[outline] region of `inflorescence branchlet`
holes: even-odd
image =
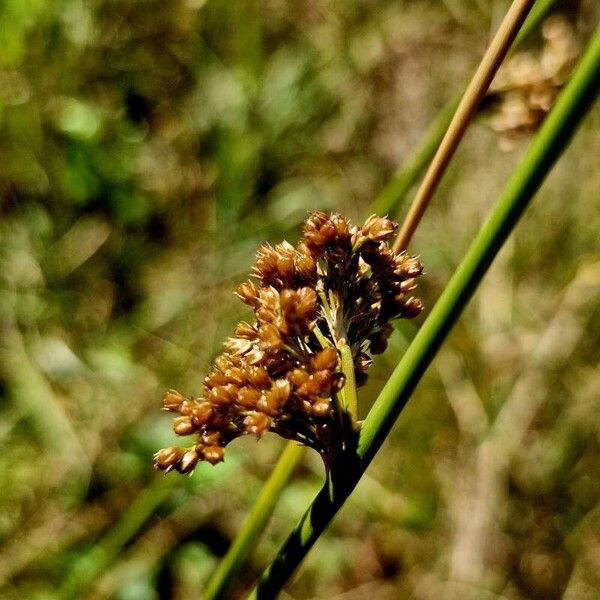
[[[422,309],[421,301],[410,295],[423,268],[418,258],[393,251],[388,243],[397,225],[387,218],[370,216],[362,227],[353,226],[340,215],[314,212],[306,219],[301,240],[295,247],[285,241],[275,246],[265,244],[260,247],[249,280],[239,286],[235,294],[254,311],[255,322],[238,324],[205,379],[202,398],[189,399],[172,390],[164,396],[164,408],[179,415],[174,419],[174,432],[182,436],[197,435],[195,443],[187,448],[169,447],[156,452],[155,468],[190,473],[200,460],[215,464],[223,460],[225,446],[240,435],[251,434],[260,437],[269,431],[316,449],[328,465],[337,450],[355,429],[356,419],[342,399],[346,378],[342,368],[341,352],[344,347],[350,350],[354,369],[350,376],[359,386],[365,382],[372,355],[385,351],[393,319],[415,317]]]

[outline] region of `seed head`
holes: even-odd
[[[197,435],[197,442],[189,448],[165,448],[155,455],[155,468],[190,473],[200,460],[216,465],[224,459],[224,447],[238,436],[250,434],[260,437],[270,431],[314,448],[328,461],[353,427],[352,420],[338,413],[344,410],[337,396],[345,384],[338,347],[348,345],[352,351],[356,383],[363,385],[372,361],[370,356],[384,351],[392,329],[390,321],[396,318],[413,318],[423,309],[420,300],[410,295],[423,268],[418,258],[393,251],[387,244],[397,225],[387,218],[372,216],[360,227],[353,226],[340,215],[315,212],[306,219],[301,239],[295,247],[288,243],[260,246],[251,274],[254,279],[239,285],[235,294],[254,311],[254,322],[239,322],[205,378],[201,399],[189,399],[171,389],[163,399],[164,409],[178,414],[173,423],[175,433],[182,436]]]

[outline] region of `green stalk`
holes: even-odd
[[[260,535],[266,526],[274,510],[276,503],[298,464],[304,455],[304,447],[299,445],[295,442],[288,442],[275,467],[259,494],[247,518],[231,546],[209,581],[203,593],[204,600],[214,600],[220,597],[243,564],[255,543],[256,538]]]
[[[463,90],[448,101],[428,128],[420,144],[406,163],[397,171],[371,204],[369,208],[369,214],[388,215],[395,215],[400,205],[406,198],[411,189],[434,156],[445,134],[463,95]],[[557,0],[538,0],[533,7],[517,36],[513,45],[512,52],[534,32]]]
[[[109,565],[119,554],[121,550],[140,529],[167,497],[173,486],[173,480],[166,478],[162,475],[156,475],[147,488],[143,489],[123,514],[115,526],[94,546],[87,552],[78,557],[69,573],[56,593],[56,598],[67,600],[79,598],[81,590]]]
[[[341,356],[341,368],[345,378],[345,382],[341,392],[343,399],[344,407],[349,413],[353,421],[358,420],[358,406],[357,389],[355,377],[354,362],[351,347],[345,342],[340,344],[338,348]]]
[[[567,145],[572,134],[596,98],[600,85],[600,26],[596,31],[569,83],[563,91],[522,161],[436,304],[387,382],[364,423],[360,433],[357,451],[341,457],[332,469],[333,493],[326,485],[319,493],[258,583],[250,598],[274,598],[284,585],[354,488],[386,437],[411,394],[497,254],[551,168]]]

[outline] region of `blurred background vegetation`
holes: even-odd
[[[160,412],[162,392],[171,386],[194,396],[223,338],[246,312],[230,291],[245,275],[259,241],[295,240],[308,209],[337,210],[357,220],[415,146],[437,112],[470,76],[509,2],[502,0],[236,1],[214,0],[1,0],[0,5],[0,540],[0,598],[103,598],[137,600],[201,598],[204,584],[236,533],[283,446],[276,438],[236,441],[220,466],[201,465],[191,478],[152,472],[151,453],[173,441],[169,416]],[[498,260],[358,489],[303,566],[283,598],[479,598],[592,600],[600,598],[600,210],[600,106],[596,106]],[[432,305],[527,144],[525,137],[505,153],[485,116],[474,123],[410,249],[421,254],[428,275],[420,291],[427,307]],[[240,598],[260,573],[322,482],[320,458],[308,454],[229,597]],[[600,17],[596,0],[557,1],[582,45]],[[365,412],[414,331],[407,325],[378,363],[362,399]],[[539,34],[528,42],[534,52],[542,44]]]

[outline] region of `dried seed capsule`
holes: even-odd
[[[279,276],[283,281],[292,282],[295,274],[294,261],[293,255],[280,255],[277,259],[277,271]]]
[[[294,386],[299,387],[306,382],[309,378],[309,373],[303,368],[295,368],[288,374],[288,378]]]
[[[217,445],[221,443],[222,435],[220,431],[209,431],[211,432],[206,432],[202,434],[201,439],[203,444],[210,446]]]
[[[403,303],[402,314],[405,318],[413,318],[417,316],[422,311],[423,307],[421,300],[415,297],[411,297]]]
[[[266,393],[262,394],[258,401],[256,406],[257,410],[266,415],[273,417],[278,415],[279,411],[279,406],[277,402],[277,397],[272,395],[270,391]]]
[[[203,402],[201,403],[196,403],[192,411],[192,416],[194,424],[199,427],[209,424],[213,418],[215,413],[214,407],[208,402]]]
[[[307,254],[302,253],[298,253],[295,259],[295,269],[297,273],[302,279],[307,280],[311,280],[315,278],[317,273],[316,264],[315,260]]]
[[[317,395],[322,397],[330,395],[333,378],[332,372],[328,370],[321,370],[313,374],[314,381],[318,387],[318,391]]]
[[[224,450],[222,446],[216,445],[206,446],[202,451],[202,458],[207,462],[213,465],[217,464],[223,461],[224,457]]]
[[[212,387],[225,384],[229,381],[228,377],[223,373],[215,370],[211,372],[206,376],[204,380],[204,384],[209,387]]]
[[[200,457],[194,448],[185,452],[179,463],[175,468],[182,474],[190,473],[195,467]]]
[[[253,347],[251,351],[246,354],[245,358],[246,362],[250,365],[257,365],[263,362],[265,356],[265,352],[256,347]]]
[[[226,354],[220,354],[215,360],[214,365],[216,369],[223,373],[230,368],[234,366],[231,356]]]
[[[246,372],[244,368],[238,367],[232,367],[225,372],[224,375],[226,379],[226,383],[230,383],[237,386],[242,385],[246,380]]]
[[[255,387],[259,389],[265,388],[271,384],[271,379],[266,369],[259,367],[250,367],[247,371],[248,375],[248,379],[251,384]]]
[[[257,336],[257,332],[255,328],[249,324],[243,321],[238,323],[234,331],[236,337],[251,340],[255,340]]]
[[[163,398],[163,407],[167,410],[173,412],[178,412],[181,405],[185,400],[185,397],[178,392],[174,390],[170,390],[166,392]]]
[[[191,435],[195,431],[195,427],[192,421],[192,418],[188,416],[182,416],[174,419],[173,425],[173,429],[176,434],[182,436]]]
[[[394,272],[395,274],[404,278],[413,278],[422,274],[423,267],[418,257],[410,256],[404,253],[395,257],[395,267]]]
[[[254,265],[252,268],[252,275],[262,280],[262,283],[267,285],[272,283],[277,275],[277,261],[278,255],[275,249],[269,244],[262,244],[257,251],[257,257]]]
[[[221,386],[217,386],[211,389],[208,394],[208,399],[216,405],[229,405],[237,398],[238,388],[233,384],[228,384]]]
[[[279,412],[289,399],[291,391],[291,387],[290,382],[285,379],[279,379],[274,382],[272,388],[266,393],[267,403],[270,409]]]
[[[320,392],[320,386],[319,382],[315,379],[314,375],[310,375],[307,381],[299,387],[296,391],[297,395],[303,398],[313,398],[319,396]]]
[[[277,327],[272,322],[261,326],[258,333],[260,338],[259,347],[263,350],[270,353],[274,353],[280,350],[284,346],[282,337]]]
[[[239,338],[229,338],[224,344],[225,351],[230,354],[240,356],[246,354],[252,347],[252,343],[250,340]]]
[[[311,358],[310,365],[313,371],[327,370],[331,371],[335,369],[338,363],[338,354],[336,348],[330,347],[332,348],[327,348],[319,352]]]
[[[258,412],[248,416],[244,420],[244,424],[246,432],[247,433],[259,436],[259,437],[263,435],[267,432],[269,428],[271,423],[271,419],[266,415]]]
[[[185,452],[184,449],[176,447],[168,447],[158,451],[154,456],[154,464],[155,468],[167,471],[174,469],[180,462]]]
[[[324,418],[329,414],[331,406],[329,399],[320,399],[312,405],[312,413],[315,417],[320,418]]]
[[[365,372],[369,369],[373,362],[366,353],[360,352],[356,357],[354,362],[356,370]]]
[[[362,234],[366,237],[372,240],[381,241],[389,239],[394,233],[397,225],[389,219],[372,215],[366,221],[362,228]]]
[[[244,387],[239,390],[238,395],[238,401],[241,406],[248,409],[254,409],[257,403],[261,396],[261,392],[254,388],[248,387]]]
[[[252,281],[246,281],[238,286],[235,294],[245,303],[254,308],[258,306],[259,302],[259,295],[258,290],[255,285]]]

